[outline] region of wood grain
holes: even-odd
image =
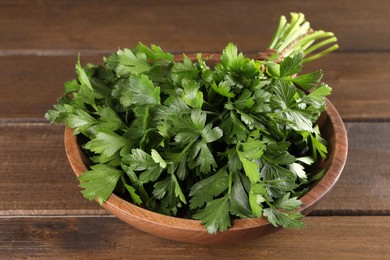
[[[230,41],[236,42],[244,51],[258,51],[269,43],[280,15],[288,15],[291,10],[303,12],[314,27],[334,32],[339,38],[341,49],[347,51],[389,51],[390,34],[383,31],[390,27],[388,16],[390,9],[390,2],[386,0],[378,0],[374,3],[362,0],[316,1],[244,1],[134,1],[62,1],[42,0],[28,1],[21,0],[17,1],[2,1],[0,11],[0,49],[4,54],[21,53],[32,50],[39,54],[56,50],[72,50],[76,52],[83,50],[115,50],[119,46],[132,46],[139,41],[159,44],[165,49],[173,51],[218,51]]]
[[[0,124],[0,178],[0,215],[11,215],[15,216],[32,215],[42,215],[79,214],[83,215],[100,214],[107,214],[94,202],[89,202],[82,198],[77,181],[67,160],[63,143],[64,127],[59,125],[39,124]],[[347,162],[343,173],[334,188],[313,213],[317,215],[359,214],[374,215],[390,215],[390,174],[390,159],[390,139],[386,137],[390,131],[390,123],[346,123],[349,141],[349,152]]]
[[[77,55],[70,57],[40,57],[28,56],[0,57],[0,118],[39,118],[43,120],[44,115],[47,110],[52,108],[52,106],[63,93],[63,83],[75,77],[75,64],[77,60]],[[102,58],[95,58],[87,57],[84,61],[98,63]]]
[[[1,124],[0,127],[0,199],[0,215],[69,215],[92,214],[106,214],[104,210],[94,203],[90,203],[83,198],[78,187],[78,182],[73,173],[66,158],[63,143],[63,126],[53,126],[46,124],[27,124],[23,125],[15,124]]]
[[[385,259],[390,257],[390,244],[388,237],[390,230],[390,217],[307,217],[307,228],[300,230],[283,230],[263,238],[256,239],[245,243],[239,243],[227,246],[223,245],[197,245],[173,242],[155,237],[134,229],[115,218],[109,217],[93,217],[79,218],[69,217],[67,218],[0,218],[0,250],[2,257],[15,259],[26,258],[55,258],[60,255],[62,259],[130,259],[189,259],[230,259],[239,257],[241,259],[363,259]]]
[[[351,214],[358,215],[390,215],[390,163],[388,158],[390,158],[390,138],[388,138],[390,131],[390,123],[350,123],[346,125],[349,142],[349,152],[347,162],[343,173],[335,187],[326,200],[318,206],[315,214],[320,215],[330,215],[334,214],[341,215],[347,215]]]
[[[318,61],[306,65],[305,70],[310,71],[320,68],[324,70],[324,81],[333,87],[333,93],[329,98],[336,107],[344,120],[390,120],[390,89],[388,85],[390,81],[390,53],[334,53]],[[14,56],[0,57],[0,119],[43,119],[44,113],[51,108],[63,91],[63,83],[75,77],[74,65],[77,59],[77,55],[71,56]],[[102,55],[96,56],[81,56],[82,63],[101,63]]]
[[[344,119],[350,121],[359,121],[390,120],[390,89],[389,85],[390,79],[390,53],[385,53],[350,53],[346,54],[338,53],[333,53],[324,58],[305,65],[305,71],[312,71],[321,68],[324,73],[323,81],[330,85],[334,90],[329,98],[336,107]]]

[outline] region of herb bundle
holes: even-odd
[[[89,65],[82,67],[79,59],[76,65],[78,78],[65,83],[65,92],[53,109],[46,112],[46,118],[55,123],[63,123],[74,129],[74,133],[88,138],[83,148],[93,163],[89,170],[80,177],[80,187],[85,198],[103,203],[114,192],[125,199],[154,211],[164,214],[201,220],[210,234],[230,228],[232,218],[265,217],[275,226],[300,228],[304,226],[301,214],[295,210],[301,205],[299,198],[305,193],[311,180],[316,179],[323,173],[307,173],[307,166],[327,157],[326,141],[321,137],[316,121],[325,108],[325,97],[331,93],[331,87],[321,82],[322,70],[300,75],[302,63],[318,58],[336,49],[337,44],[317,54],[308,55],[335,41],[333,34],[312,30],[302,14],[292,13],[291,23],[282,17],[269,47],[276,50],[264,60],[251,59],[240,53],[234,44],[229,43],[213,66],[208,63],[212,58],[199,54],[192,59],[185,55],[177,62],[174,56],[155,45],[148,47],[140,43],[133,49],[123,49],[105,58],[103,65]]]

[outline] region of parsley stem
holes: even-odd
[[[225,109],[220,113],[219,112],[218,116],[213,118],[210,122],[212,124],[213,124],[219,120],[222,121],[224,121],[224,117],[226,116],[229,111],[230,110]]]
[[[189,143],[186,146],[174,160],[174,163],[176,163],[180,162],[185,155],[192,146],[197,140],[195,140],[197,139],[193,140]]]
[[[337,42],[337,38],[336,37],[332,37],[319,43],[305,50],[304,53],[305,55],[309,54],[314,51],[328,44],[332,43]]]
[[[228,183],[229,181],[228,192],[229,196],[231,193],[232,184],[233,180],[232,181],[233,177],[233,173],[230,171],[229,170]]]
[[[309,58],[304,58],[302,62],[303,63],[309,62],[320,58],[338,49],[340,47],[336,44],[332,46],[325,50],[321,52],[308,57]]]
[[[277,51],[280,55],[282,59],[300,52],[304,52],[304,56],[305,56],[325,46],[336,42],[337,40],[333,33],[321,30],[315,31],[310,28],[310,23],[306,21],[304,15],[301,13],[291,13],[291,19],[289,24],[284,16],[280,18],[278,26],[269,46],[269,48]],[[304,62],[308,62],[320,58],[329,53],[338,49],[338,45],[335,44],[321,52],[304,59]],[[316,43],[319,39],[320,43]]]
[[[269,48],[274,49],[276,44],[280,38],[281,33],[282,34],[284,26],[286,25],[287,21],[286,17],[285,16],[281,16],[279,22],[277,29],[272,39],[270,45],[269,43]]]

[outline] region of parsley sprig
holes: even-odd
[[[320,33],[307,34],[308,26],[301,14],[293,14],[290,25],[282,19],[270,47],[285,55],[281,60],[277,55],[264,60],[254,60],[239,52],[232,42],[225,47],[217,64],[209,64],[208,57],[198,53],[196,60],[185,56],[181,61],[175,61],[174,56],[155,45],[148,47],[140,43],[133,49],[122,49],[104,59],[104,64],[81,66],[79,59],[76,65],[77,79],[65,83],[65,93],[45,116],[53,123],[63,123],[74,129],[75,134],[84,136],[88,141],[82,147],[94,165],[79,178],[84,197],[90,200],[97,199],[101,205],[114,192],[123,198],[154,211],[169,215],[199,219],[211,234],[230,228],[233,218],[265,217],[275,226],[300,228],[304,226],[302,214],[296,211],[301,204],[299,197],[306,192],[311,177],[319,179],[319,174],[307,172],[307,166],[326,157],[327,152],[326,143],[315,123],[325,108],[325,97],[331,93],[331,88],[321,81],[322,70],[300,75],[302,63],[324,54],[305,56],[323,43],[310,47],[310,43],[326,34]]]

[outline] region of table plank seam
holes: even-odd
[[[71,56],[77,57],[78,53],[83,56],[94,57],[101,57],[106,56],[118,50],[114,48],[112,49],[68,49],[70,50],[62,49],[0,49],[0,57],[6,57],[10,56],[23,57],[27,56],[36,57],[48,57],[57,56],[64,57]],[[334,53],[345,54],[379,54],[383,53],[386,54],[390,53],[390,49],[381,49],[347,50],[338,50]],[[221,53],[223,49],[210,49],[188,50],[171,50],[165,49],[164,51],[169,52],[175,55],[184,53],[188,54],[195,53]],[[264,50],[260,49],[258,50],[240,50],[250,57]],[[135,46],[125,46],[121,48],[132,48]]]

